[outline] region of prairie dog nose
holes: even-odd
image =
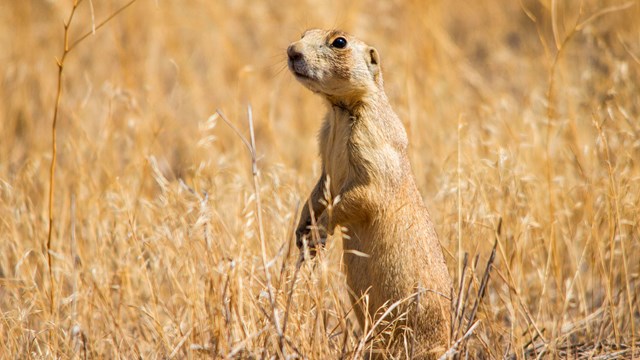
[[[287,53],[289,60],[293,62],[299,60],[303,57],[302,53],[298,50],[296,45],[294,43],[287,48]]]

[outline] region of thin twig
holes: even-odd
[[[461,165],[462,151],[461,138],[462,122],[461,124],[462,117],[461,113],[458,118],[457,129],[457,200],[457,230],[458,250],[458,275],[459,279],[463,277],[463,266],[462,262],[463,258],[462,243],[462,198],[461,181],[462,169]]]
[[[462,338],[458,339],[454,345],[442,355],[440,356],[439,360],[444,360],[456,353],[458,348],[461,343],[466,341],[471,335],[474,331],[476,327],[480,324],[480,320],[479,320],[472,325],[471,325],[467,331]]]
[[[487,263],[480,285],[477,295],[475,299],[473,307],[468,320],[468,324],[465,336],[468,334],[471,329],[477,313],[478,308],[484,297],[488,283],[490,278],[490,274],[496,254],[498,240],[496,237],[492,251]],[[463,350],[466,346],[466,340],[463,340],[462,345]]]
[[[450,336],[452,340],[457,334],[460,328],[460,322],[462,321],[461,308],[463,304],[463,287],[464,289],[466,271],[468,264],[468,253],[465,252],[463,260],[463,266],[461,274],[457,297],[454,312],[454,318],[451,324],[451,332]],[[456,321],[459,322],[458,326],[455,325]]]
[[[90,36],[94,34],[98,30],[108,23],[110,21],[138,0],[132,0],[124,5],[114,12],[104,20],[97,25],[92,26],[92,29],[73,42],[69,48],[67,52],[69,52],[74,49],[77,45]],[[79,0],[78,3],[79,3],[83,0]]]
[[[588,17],[587,19],[576,25],[576,30],[580,31],[587,25],[592,22],[603,16],[613,12],[616,12],[628,9],[637,4],[637,1],[629,1],[623,4],[611,6],[604,8]]]
[[[52,147],[51,149],[52,157],[49,176],[49,207],[48,205],[49,219],[47,241],[46,245],[47,255],[47,263],[50,281],[51,281],[50,298],[50,312],[54,315],[55,293],[55,279],[52,272],[52,263],[51,248],[53,221],[53,197],[55,185],[54,181],[55,177],[55,171],[57,155],[57,124],[62,91],[62,78],[64,67],[64,62],[69,52],[68,45],[69,29],[77,8],[82,0],[76,0],[73,5],[68,19],[64,24],[63,54],[60,59],[56,59],[58,68],[57,84],[57,88],[52,125]]]
[[[484,296],[489,279],[492,266],[495,259],[497,243],[497,238],[490,256],[485,269],[478,294],[475,300],[474,306],[470,315],[469,321],[470,323],[475,320],[475,316],[477,312],[477,309],[482,300]],[[471,326],[469,325],[467,330],[468,332]]]
[[[461,306],[461,311],[459,315],[457,328],[455,335],[457,336],[458,332],[462,329],[464,319],[466,310],[467,309],[466,302],[470,297],[471,286],[473,281],[470,278],[463,296],[463,302]],[[473,262],[471,270],[475,272],[477,268],[478,263],[479,259],[479,255],[476,255]]]

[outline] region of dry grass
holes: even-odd
[[[297,211],[319,172],[314,137],[324,110],[321,101],[296,83],[286,70],[284,48],[307,27],[341,27],[376,45],[381,55],[387,91],[410,136],[410,156],[419,187],[434,218],[461,303],[465,311],[457,333],[459,354],[483,358],[562,358],[607,359],[640,357],[640,22],[639,1],[477,1],[234,2],[140,0],[81,43],[65,59],[57,127],[57,160],[53,195],[51,245],[47,252],[49,171],[51,163],[51,118],[56,102],[56,57],[62,55],[63,19],[68,19],[72,1],[25,0],[0,3],[0,118],[0,358],[266,358],[277,357],[319,359],[360,357],[374,342],[355,324],[340,267],[340,241],[333,239],[320,259],[296,266],[298,252],[291,240]],[[82,1],[68,31],[72,42],[127,2]],[[247,106],[253,109],[257,174],[252,174],[252,157],[239,136],[215,114],[219,107],[246,139],[250,139]],[[483,301],[475,301],[495,238],[496,253]],[[470,254],[463,273],[463,253]]]

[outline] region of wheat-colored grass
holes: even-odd
[[[56,128],[57,141],[50,248],[48,242],[52,115],[56,106],[58,59],[63,53],[64,29],[73,1],[5,1],[0,6],[0,275],[0,358],[360,358],[376,343],[379,332],[394,326],[393,319],[357,326],[342,273],[340,239],[331,239],[319,259],[300,264],[291,236],[300,206],[319,172],[315,136],[324,110],[320,99],[298,85],[286,70],[285,47],[307,27],[343,28],[379,48],[388,95],[410,134],[410,156],[417,182],[434,219],[455,282],[453,315],[461,318],[450,354],[482,358],[625,358],[640,357],[640,33],[639,1],[374,1],[188,2],[139,0],[99,28],[100,24],[128,2],[81,1],[69,29],[70,43],[97,28],[65,58]],[[486,281],[482,277],[496,238],[495,257]],[[248,107],[252,109],[253,132],[249,132]],[[217,112],[218,108],[241,136]]]

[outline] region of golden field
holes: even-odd
[[[341,240],[332,238],[319,258],[297,265],[298,255],[293,234],[298,212],[320,172],[315,139],[325,107],[320,98],[298,84],[286,68],[285,48],[307,28],[342,28],[374,45],[380,53],[387,94],[408,131],[413,172],[434,221],[454,283],[453,298],[463,298],[451,316],[462,319],[455,340],[474,326],[452,352],[458,357],[500,359],[551,358],[610,359],[640,357],[640,20],[640,1],[488,1],[202,1],[138,0],[106,22],[126,1],[83,0],[68,25],[68,45],[76,44],[64,59],[56,127],[57,149],[50,211],[52,132],[58,86],[58,60],[63,56],[65,28],[74,1],[18,0],[0,3],[0,258],[0,358],[174,358],[313,359],[362,358],[375,341],[376,331],[364,333],[355,320],[341,268]],[[484,298],[476,300],[494,242],[498,241]],[[250,142],[249,105],[254,132],[257,172],[253,175],[251,154],[241,136]],[[232,126],[215,113],[218,108]],[[468,266],[462,271],[465,252]]]

